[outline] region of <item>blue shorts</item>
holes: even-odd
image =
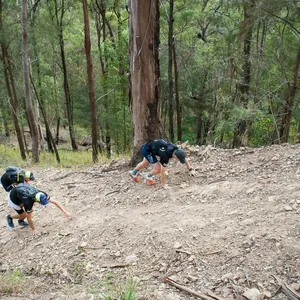
[[[147,152],[146,146],[148,145],[146,144],[144,144],[141,149],[142,151],[142,153],[143,157],[147,159],[147,160],[150,164],[154,164],[158,162],[157,158],[156,157],[156,156],[151,153]]]

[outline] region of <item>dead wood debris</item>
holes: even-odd
[[[276,276],[274,274],[273,276],[280,286],[280,291],[290,300],[300,300],[300,293],[296,292],[291,286],[284,282]]]
[[[183,285],[168,277],[163,277],[162,279],[164,283],[166,283],[175,287],[180,290],[190,294],[203,300],[227,300],[227,298],[224,298],[213,293],[212,291],[208,290],[203,293],[198,292],[191,289]],[[262,293],[261,295],[261,299],[270,299],[277,295],[281,292],[289,299],[287,300],[300,300],[300,293],[298,292],[292,287],[277,277],[273,275],[273,276],[280,286],[279,287],[272,295],[268,297],[266,294]],[[235,299],[249,299],[244,295],[237,295]]]

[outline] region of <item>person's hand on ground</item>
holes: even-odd
[[[189,173],[190,176],[195,176],[196,175],[196,171],[195,170],[191,170]]]
[[[69,220],[73,219],[73,216],[68,212],[66,212],[65,215],[68,219]]]

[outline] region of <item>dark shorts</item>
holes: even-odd
[[[146,148],[147,145],[145,145],[147,144],[143,145],[141,151],[142,149],[142,153],[143,157],[147,159],[147,160],[150,164],[154,164],[158,162],[158,161],[155,155],[152,155],[154,154],[148,152]]]
[[[23,214],[25,211],[24,212],[23,208],[20,210],[14,209],[19,215]]]

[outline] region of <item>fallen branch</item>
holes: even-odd
[[[176,249],[176,252],[180,253],[184,253],[188,255],[191,255],[192,253],[182,249]]]
[[[293,288],[286,283],[284,282],[276,276],[274,275],[271,276],[276,279],[276,280],[279,284],[281,288],[282,293],[287,296],[288,299],[293,300],[300,300],[300,293],[296,292]]]
[[[214,299],[219,300],[226,300],[226,299],[215,294],[211,291],[209,290],[208,290],[204,293]]]
[[[102,265],[101,268],[120,268],[127,267],[130,265],[126,263],[114,263],[112,264]]]
[[[202,254],[205,256],[216,254],[218,254],[222,252],[222,250],[218,250],[218,251],[209,252]]]
[[[107,196],[111,194],[120,192],[120,190],[113,190],[115,191],[111,191],[105,194],[105,196]]]
[[[240,255],[235,255],[230,257],[222,264],[226,264],[227,263],[232,259]]]
[[[194,296],[204,300],[211,300],[211,298],[197,292],[191,289],[181,285],[175,281],[167,277],[164,277],[163,280],[164,283],[167,283],[175,287],[180,290],[184,291]]]

